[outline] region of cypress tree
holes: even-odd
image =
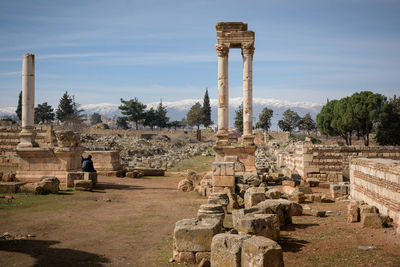
[[[22,120],[22,90],[19,94],[18,106],[17,107],[16,111],[15,111],[19,119]]]
[[[206,90],[203,101],[203,108],[202,106],[203,112],[203,118],[202,123],[204,126],[206,128],[212,124],[213,123],[211,119],[211,110],[210,101],[208,93],[208,88],[206,88]]]

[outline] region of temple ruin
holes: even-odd
[[[79,137],[71,131],[60,131],[54,132],[49,127],[49,140],[40,146],[35,142],[34,111],[35,83],[35,62],[33,54],[25,54],[23,58],[22,85],[22,129],[20,135],[20,141],[16,148],[16,152],[19,158],[18,167],[16,174],[16,180],[20,182],[37,182],[41,180],[43,176],[56,176],[60,181],[60,185],[64,187],[68,185],[73,186],[73,180],[83,180],[85,175],[81,171],[81,156],[84,150],[79,144]],[[52,142],[54,134],[57,139],[57,144]]]
[[[256,149],[252,127],[253,123],[252,118],[253,114],[252,109],[252,65],[254,50],[255,35],[253,31],[248,31],[247,24],[240,22],[220,22],[216,24],[217,38],[216,50],[218,57],[218,128],[216,145],[214,147],[216,154],[216,159],[213,165],[213,187],[215,192],[222,191],[226,188],[233,192],[235,191],[234,170],[235,162],[239,162],[244,165],[244,170],[241,171],[251,172],[256,170],[254,157]],[[229,97],[228,74],[228,56],[230,48],[240,48],[243,59],[243,134],[240,146],[234,146],[230,143],[228,130],[229,126]]]

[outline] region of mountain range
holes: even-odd
[[[303,116],[309,112],[314,119],[324,104],[319,103],[305,102],[292,102],[284,100],[280,100],[269,98],[253,98],[253,112],[255,120],[257,120],[259,114],[265,106],[274,111],[274,115],[271,121],[273,129],[277,129],[277,123],[281,118],[283,113],[287,108],[295,111],[301,116]],[[167,107],[168,112],[167,116],[172,120],[181,120],[187,113],[194,103],[199,102],[202,104],[203,100],[201,99],[185,99],[177,101],[163,101],[163,105]],[[121,116],[120,110],[117,107],[121,104],[103,103],[91,104],[81,105],[80,108],[84,110],[83,114],[90,114],[97,113],[102,114],[110,118],[114,115]],[[233,120],[235,116],[235,111],[242,102],[242,98],[238,97],[229,99],[230,109],[229,116],[230,124],[233,124]],[[0,116],[15,116],[16,107],[4,107],[0,109]],[[216,124],[217,120],[217,99],[210,99],[210,103],[212,110],[212,119]],[[147,103],[147,108],[151,107],[156,108],[160,104],[158,102]]]

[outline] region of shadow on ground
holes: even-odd
[[[61,243],[58,241],[36,240],[0,240],[0,251],[16,252],[30,255],[31,257],[35,258],[36,262],[33,266],[104,266],[105,263],[110,263],[108,258],[95,254],[83,251],[64,248],[53,248],[50,246]]]
[[[297,252],[301,251],[301,248],[305,246],[308,242],[309,241],[297,239],[285,236],[281,236],[279,242],[284,252]]]
[[[145,188],[142,186],[127,185],[121,184],[101,183],[97,183],[96,187],[94,188],[97,190],[115,189],[118,190],[142,190]]]
[[[281,230],[288,231],[296,231],[296,229],[305,229],[309,227],[318,226],[319,226],[319,224],[313,223],[305,223],[301,224],[294,224],[286,225],[281,227]]]

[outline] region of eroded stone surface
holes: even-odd
[[[263,267],[267,266],[276,267],[284,267],[282,249],[279,244],[272,240],[265,237],[256,236],[243,241],[241,263],[242,267],[252,266],[253,267]]]
[[[248,235],[228,234],[218,234],[213,237],[211,248],[211,266],[216,267],[241,267],[241,253],[242,245],[243,241],[252,237]]]
[[[176,251],[183,252],[207,252],[211,251],[211,244],[213,236],[221,232],[221,222],[216,219],[199,220],[195,219],[185,219],[180,221],[176,222],[174,232],[174,246]]]

